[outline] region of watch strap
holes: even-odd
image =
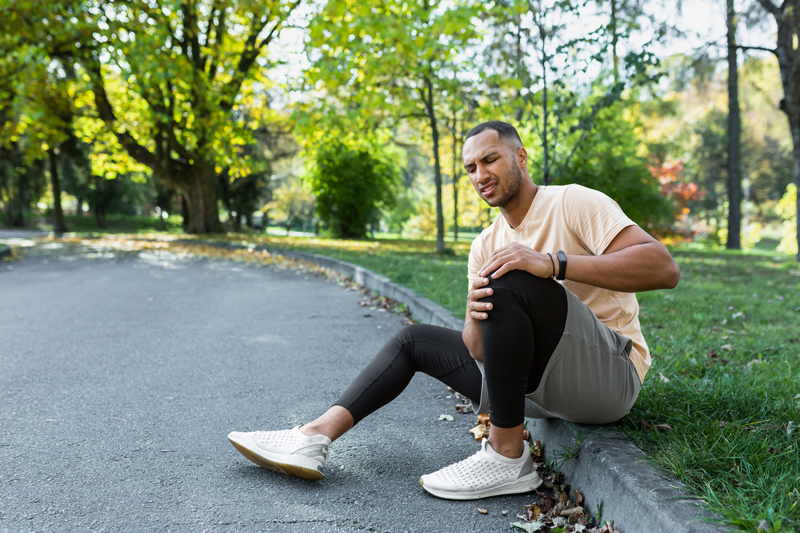
[[[559,263],[559,270],[558,274],[556,278],[558,280],[565,280],[567,264],[567,258],[566,254],[563,250],[559,250],[556,255]]]

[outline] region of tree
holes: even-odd
[[[762,7],[775,19],[778,29],[776,47],[768,51],[775,54],[778,60],[784,95],[779,105],[780,109],[786,114],[789,124],[793,145],[793,175],[795,186],[800,189],[800,56],[796,46],[800,37],[800,0],[785,0],[779,5],[771,0],[758,0]],[[800,244],[800,224],[796,224],[796,240]],[[796,206],[795,213],[800,212],[800,194],[796,198]],[[761,47],[743,47],[750,49],[765,49]],[[800,260],[800,251],[798,251],[798,260]]]
[[[618,47],[620,40],[630,36],[641,13],[638,2],[612,2],[608,22],[577,37],[570,35],[567,29],[570,23],[577,23],[588,2],[576,3],[571,0],[513,0],[499,4],[491,12],[492,43],[484,62],[485,79],[490,99],[500,111],[491,111],[492,106],[486,106],[495,116],[501,114],[514,117],[524,125],[521,134],[535,136],[531,160],[539,168],[542,184],[547,185],[561,177],[579,150],[589,145],[585,142],[599,113],[619,101],[626,87],[646,84],[658,78],[649,72],[658,60],[643,46],[639,52],[626,54],[622,71],[619,66]],[[601,74],[593,79],[587,79],[584,71],[599,67]],[[609,76],[605,66],[610,54],[613,66],[613,76]],[[623,23],[621,10],[623,6],[626,18]],[[608,40],[604,39],[607,33],[611,34]]]
[[[330,0],[312,21],[307,51],[313,62],[308,74],[312,84],[319,84],[333,92],[362,125],[362,129],[376,128],[385,120],[412,120],[424,127],[430,139],[436,189],[437,252],[444,250],[444,218],[442,201],[441,126],[444,116],[443,99],[457,84],[454,58],[479,36],[472,24],[472,18],[479,13],[479,9],[462,1],[446,3],[435,0],[390,1]]]
[[[740,151],[741,142],[740,137],[741,123],[739,101],[737,48],[736,39],[736,14],[733,0],[727,0],[726,8],[727,40],[728,79],[728,105],[729,109],[728,118],[728,194],[729,202],[728,229],[726,247],[730,249],[741,249],[741,214],[740,210],[741,202]]]
[[[300,0],[138,0],[103,2],[66,0],[52,3],[20,2],[5,7],[3,12],[18,42],[33,46],[47,42],[49,58],[68,57],[75,61],[76,74],[91,92],[90,103],[114,141],[113,149],[123,149],[134,161],[149,168],[167,187],[180,191],[187,209],[186,230],[197,233],[221,232],[218,212],[218,168],[227,168],[233,178],[248,174],[247,159],[239,149],[248,142],[252,125],[244,119],[259,114],[266,100],[258,95],[272,85],[264,75],[274,62],[267,59],[267,47],[275,40]]]
[[[394,191],[399,175],[398,170],[384,154],[380,154],[376,147],[350,146],[338,140],[332,140],[318,151],[311,177],[312,190],[316,195],[316,210],[321,220],[330,227],[335,236],[346,238],[365,238],[369,224],[378,223],[380,211],[390,209],[396,200]]]

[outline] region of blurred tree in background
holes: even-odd
[[[166,214],[178,215],[186,232],[204,233],[279,225],[286,230],[316,231],[320,222],[336,234],[362,237],[377,230],[436,238],[437,251],[461,232],[475,234],[498,215],[478,199],[462,176],[461,147],[466,133],[481,121],[499,119],[516,124],[528,150],[532,177],[542,184],[580,183],[611,195],[640,225],[664,239],[727,241],[726,229],[741,217],[743,246],[779,246],[793,212],[785,208],[788,184],[800,180],[800,155],[793,135],[799,108],[793,43],[797,40],[797,0],[739,0],[732,5],[735,30],[761,27],[761,42],[747,42],[741,33],[730,48],[722,39],[685,53],[657,58],[658,47],[683,40],[662,0],[547,0],[490,2],[421,0],[409,3],[341,0],[302,4],[297,0],[138,0],[22,2],[0,4],[0,218],[5,225],[19,226],[43,211],[60,231],[88,206],[99,228],[108,224],[107,215],[150,216],[158,229],[167,227]],[[729,112],[727,51],[744,56],[736,62],[741,139],[741,215],[731,206]],[[360,191],[361,181],[390,173],[392,185],[373,197],[361,196],[367,216],[341,190]],[[364,167],[352,157],[353,151],[374,159]],[[340,177],[340,187],[319,171],[326,168]],[[345,210],[354,210],[352,223],[342,218]]]
[[[311,175],[311,185],[317,197],[316,209],[322,222],[331,229],[334,236],[345,238],[364,238],[367,234],[369,225],[377,224],[382,211],[388,211],[395,203],[395,190],[398,180],[398,170],[386,154],[382,153],[374,147],[349,145],[337,140],[331,140],[317,152],[316,160]]]

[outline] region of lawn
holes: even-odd
[[[634,409],[621,421],[620,428],[649,454],[653,463],[709,503],[709,509],[722,517],[724,523],[744,531],[766,531],[800,531],[800,322],[800,267],[794,258],[767,251],[741,253],[686,248],[671,250],[682,271],[681,283],[675,290],[639,293],[643,331],[653,354],[653,364]],[[436,255],[432,241],[387,239],[371,241],[343,241],[321,238],[232,234],[207,238],[312,252],[363,265],[445,306],[456,316],[463,317],[466,291],[466,266],[470,244],[465,242],[449,243],[450,253]],[[663,432],[647,429],[657,425],[668,425],[671,429]],[[168,241],[159,241],[159,246],[169,246]]]
[[[769,252],[745,253],[680,249],[672,251],[683,275],[676,290],[639,293],[642,327],[653,354],[653,365],[635,406],[619,427],[649,453],[655,465],[684,482],[730,525],[745,531],[755,531],[765,521],[770,531],[800,531],[800,338],[800,268],[794,258]],[[360,241],[252,236],[229,236],[233,239],[327,255],[359,264],[383,274],[450,309],[455,316],[464,317],[468,243],[453,244],[451,255],[435,255],[433,242],[392,240]],[[670,432],[647,430],[656,424],[672,427]]]

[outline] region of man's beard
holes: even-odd
[[[504,190],[502,196],[493,203],[490,199],[483,198],[491,207],[503,207],[512,200],[518,193],[521,187],[522,179],[521,169],[516,159],[514,159],[512,167],[503,177],[502,182],[504,185]]]

